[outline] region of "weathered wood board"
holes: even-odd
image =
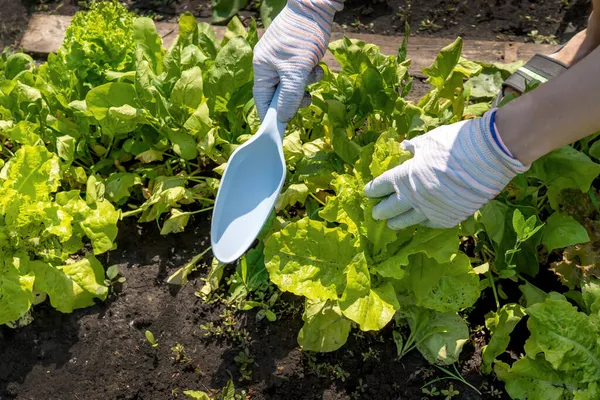
[[[72,17],[42,14],[34,14],[30,20],[28,28],[21,43],[23,50],[28,53],[40,57],[44,57],[53,52],[57,51],[63,41],[66,29],[70,23]],[[551,54],[558,46],[524,43],[465,40],[463,47],[463,56],[472,60],[488,62],[513,62],[519,60],[527,61],[536,53]],[[408,44],[408,56],[412,59],[411,74],[420,77],[422,68],[430,65],[435,58],[441,48],[451,43],[454,39],[444,38],[410,37]],[[378,45],[384,54],[395,55],[402,42],[402,37],[367,34],[347,33],[349,37]],[[174,23],[160,23],[156,23],[157,30],[163,39],[164,46],[169,47],[178,36],[178,25]],[[323,61],[334,70],[339,70],[339,65],[329,51]],[[225,32],[225,26],[213,26],[218,37],[222,38]],[[337,33],[332,34],[332,40],[343,38],[343,33]],[[260,28],[259,36],[264,32]]]

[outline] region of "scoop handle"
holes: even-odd
[[[281,89],[281,84],[279,84],[276,89],[266,115],[261,125],[261,131],[263,127],[271,134],[276,134],[280,140],[283,140],[286,128],[288,124],[287,122],[283,122],[278,118],[277,107],[279,102]]]

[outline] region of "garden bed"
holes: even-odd
[[[459,373],[483,395],[457,380],[445,380],[428,385],[433,380],[450,376],[430,365],[415,349],[399,359],[392,324],[377,332],[352,331],[345,346],[332,353],[319,354],[301,350],[297,338],[302,325],[303,298],[286,293],[270,309],[278,319],[270,323],[259,310],[243,311],[226,303],[227,293],[217,289],[206,301],[197,292],[205,285],[212,258],[208,253],[184,287],[168,284],[166,279],[209,246],[210,221],[204,214],[193,215],[184,232],[163,236],[153,222],[139,225],[132,217],[120,222],[116,249],[97,257],[105,267],[117,265],[126,282],[112,284],[107,300],[69,314],[59,313],[47,303],[33,307],[33,323],[18,329],[0,327],[0,399],[159,399],[184,398],[185,390],[214,391],[224,388],[230,380],[251,399],[420,399],[425,395],[421,388],[445,390],[452,399],[508,398],[501,383],[491,375],[481,374],[483,346],[489,343],[489,336],[484,329],[486,314],[494,308],[494,293],[490,287],[484,289],[476,306],[464,312],[470,326],[470,338],[461,355]],[[402,6],[415,35],[525,41],[534,39],[528,33],[535,29],[549,40],[552,33],[561,41],[583,26],[590,2],[575,2],[568,8],[562,0],[547,2],[499,2],[498,8],[488,9],[489,2],[414,2],[409,16],[405,2],[374,2],[367,6],[357,1],[348,1],[346,10],[337,17],[337,33],[346,25],[347,32],[401,35],[396,14]],[[0,0],[0,47],[19,43],[31,11],[40,11],[71,15],[81,8],[73,2],[20,2]],[[130,2],[130,8],[165,21],[175,20],[182,12],[191,11],[201,21],[210,21],[208,1],[154,1]],[[543,282],[547,290],[564,290],[547,267],[561,258],[555,253],[544,259],[534,283]],[[582,202],[578,206],[583,210],[561,210],[576,217],[593,234],[597,215],[590,204]],[[408,99],[420,99],[430,87],[416,79]],[[504,361],[515,361],[523,350],[521,345],[511,345],[500,358]],[[511,299],[520,297],[518,286],[504,280],[504,290]],[[528,332],[523,319],[516,327],[513,335],[518,343]],[[476,256],[470,242],[465,240],[460,249],[469,256]],[[146,193],[131,194],[135,207]],[[299,210],[289,207],[285,212],[291,220]],[[254,10],[244,10],[241,17],[257,16]],[[156,346],[148,340],[147,331],[153,334]],[[176,205],[186,211],[188,202]],[[225,277],[230,277],[233,266],[226,270]],[[245,349],[250,360],[239,355]],[[334,190],[327,187],[326,192],[333,196]]]
[[[302,324],[299,312],[294,314],[292,306],[278,322],[256,321],[254,313],[235,312],[235,329],[247,331],[251,338],[250,349],[254,362],[251,381],[239,383],[239,368],[234,360],[241,348],[232,337],[213,337],[200,326],[211,322],[222,326],[226,307],[220,304],[206,304],[193,293],[202,285],[200,272],[182,289],[166,284],[164,279],[208,245],[209,221],[197,217],[186,232],[176,235],[161,236],[152,225],[140,226],[130,221],[121,225],[117,249],[101,260],[107,265],[117,264],[127,281],[118,287],[105,303],[69,314],[62,314],[48,307],[36,309],[32,325],[16,330],[0,326],[0,399],[159,399],[184,398],[183,390],[221,389],[232,377],[237,387],[246,388],[252,399],[260,400],[295,399],[350,399],[352,394],[368,399],[421,399],[421,385],[439,375],[416,351],[396,362],[396,349],[389,330],[376,335],[366,334],[363,338],[355,337],[340,351],[331,355],[320,355],[313,362],[299,349],[296,336]],[[479,355],[470,348],[465,354],[464,376],[478,386],[486,380],[478,374]],[[478,399],[478,395],[465,386],[454,383],[462,394],[455,399]],[[179,362],[172,348],[181,343],[188,361]],[[160,345],[153,349],[143,334],[150,330]],[[286,298],[291,305],[300,306],[297,298]]]

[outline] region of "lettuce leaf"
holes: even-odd
[[[323,223],[305,218],[297,222],[290,224],[282,230],[270,236],[265,245],[265,253],[266,267],[269,272],[271,280],[282,290],[316,300],[336,300],[343,291],[346,285],[345,273],[347,265],[351,263],[357,252],[355,241],[351,235],[337,228],[333,229],[327,228]]]

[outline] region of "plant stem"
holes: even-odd
[[[312,193],[309,193],[310,196],[314,199],[320,204],[323,206],[327,205]]]
[[[436,365],[435,366],[449,376],[446,378],[438,378],[426,383],[423,387],[438,381],[448,379],[453,379],[458,381],[464,384],[472,389],[477,393],[481,395],[480,391],[466,380],[459,372],[454,363],[453,366],[456,373],[454,373],[443,367]]]
[[[200,200],[204,201],[215,204],[215,200],[200,196],[193,196],[194,200]]]
[[[187,213],[190,215],[192,215],[200,213],[207,211],[213,210],[215,208],[213,207],[208,207],[203,209],[190,212]]]
[[[486,273],[487,276],[493,291],[494,299],[495,297],[496,309],[499,310],[500,308],[500,304],[494,278],[490,268],[489,267]],[[485,252],[482,252],[484,262],[489,264],[489,260]]]
[[[489,269],[487,272],[488,278],[490,282],[493,292],[494,297],[495,299],[496,309],[499,310],[500,308],[499,296],[498,295],[495,283],[494,278],[491,271]]]
[[[122,213],[121,214],[121,219],[127,218],[139,214],[145,210],[141,207],[139,208]]]

